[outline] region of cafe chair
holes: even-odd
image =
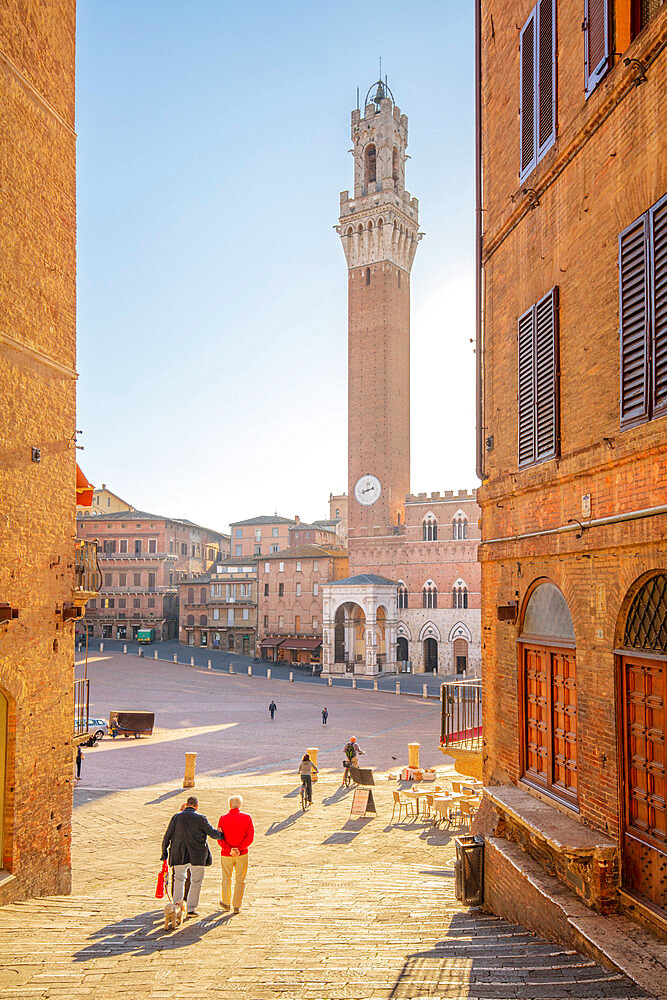
[[[460,802],[460,812],[461,824],[470,829],[471,822],[476,812],[475,803],[464,800]]]
[[[414,815],[414,808],[412,800],[402,799],[398,790],[393,790],[393,807],[391,821],[393,823],[396,810],[398,806],[398,822],[401,822],[401,818],[402,810],[405,809],[407,818],[407,814]]]

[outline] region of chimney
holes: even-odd
[[[300,519],[298,515],[295,515],[294,519],[297,526],[298,525],[300,524]]]

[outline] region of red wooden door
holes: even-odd
[[[525,646],[524,651],[525,689],[525,771],[541,783],[548,783],[548,758],[549,754],[548,723],[548,652],[545,648]]]
[[[667,911],[667,823],[665,767],[665,743],[666,701],[665,662],[627,655],[622,658],[623,737],[624,755],[624,793],[623,886],[661,909]]]
[[[577,798],[577,710],[576,665],[575,654],[563,651],[552,651],[552,715],[553,737],[553,784],[562,794]]]

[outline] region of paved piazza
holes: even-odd
[[[438,703],[417,698],[224,674],[114,654],[93,654],[89,663],[92,693],[91,716],[108,716],[109,709],[148,709],[156,712],[156,732],[150,739],[109,740],[86,752],[82,776],[75,793],[72,896],[35,900],[0,908],[0,994],[6,998],[172,998],[209,997],[248,1000],[362,1000],[366,998],[638,998],[647,996],[628,981],[574,953],[542,941],[521,928],[460,906],[454,898],[452,837],[420,821],[390,825],[392,789],[385,773],[406,760],[408,741],[420,741],[422,763],[437,765],[444,776],[448,769],[438,749]],[[235,917],[219,908],[219,850],[211,843],[215,863],[205,877],[199,914],[174,932],[164,933],[155,891],[163,829],[186,795],[181,786],[185,751],[197,751],[197,790],[201,810],[215,824],[230,792],[241,791],[256,827],[243,910]],[[351,793],[340,788],[342,744],[355,734],[376,774],[377,819],[349,820]],[[301,813],[296,770],[300,756],[310,746],[319,747],[322,772],[311,811]],[[269,720],[267,706],[273,696],[279,708],[274,723]],[[319,711],[326,703],[330,723],[323,728]]]

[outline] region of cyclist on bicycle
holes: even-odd
[[[303,757],[298,772],[301,778],[302,785],[305,785],[308,802],[312,805],[312,777],[313,773],[318,773],[318,769],[307,752]]]
[[[344,752],[348,762],[348,767],[358,768],[359,765],[357,755],[362,755],[365,753],[361,748],[356,741],[356,737],[352,736],[344,748]]]

